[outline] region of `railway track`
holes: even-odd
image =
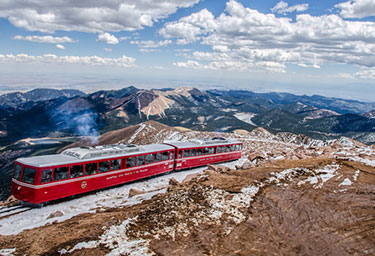
[[[0,207],[0,219],[1,219],[17,214],[27,211],[32,209],[32,208],[28,206],[24,206],[20,204],[19,205],[11,206],[10,207],[6,206]]]

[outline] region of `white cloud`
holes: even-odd
[[[119,39],[120,41],[132,39],[131,38],[130,36],[123,36],[125,37],[120,37]]]
[[[318,69],[321,67],[319,65],[315,64],[311,64],[299,63],[298,65],[302,67],[310,68],[314,68]]]
[[[56,48],[63,50],[65,50],[65,46],[60,44],[58,44],[57,43]]]
[[[189,68],[194,68],[196,69],[201,67],[201,63],[200,65],[199,63],[195,61],[190,60],[186,62],[176,62],[172,64],[178,67]]]
[[[25,36],[17,35],[12,39],[18,40],[22,40],[34,42],[45,43],[51,43],[56,44],[65,43],[73,43],[78,42],[66,36],[62,37],[44,36]]]
[[[112,48],[104,48],[104,51],[108,52],[112,52]]]
[[[375,78],[375,68],[367,68],[369,69],[364,69],[359,71],[354,74],[354,77],[362,79],[369,79],[374,80]]]
[[[214,29],[216,25],[213,14],[206,9],[204,9],[199,12],[195,13],[181,19],[177,22],[171,22],[166,24],[165,27],[160,30],[159,33],[166,38],[180,38],[177,42],[179,44],[186,44],[194,42],[199,39],[199,35],[205,34]]]
[[[165,70],[166,68],[162,66],[152,66],[149,68],[153,69],[158,70]]]
[[[289,5],[287,2],[281,1],[278,3],[272,8],[271,9],[272,12],[283,14],[285,15],[287,13],[296,11],[297,12],[301,12],[305,11],[309,8],[309,4],[301,4],[290,6]]]
[[[213,45],[213,47],[212,47],[214,51],[221,52],[229,52],[229,50],[228,46],[224,45]]]
[[[228,60],[221,60],[209,62],[208,64],[203,64],[193,60],[189,60],[186,62],[174,62],[173,65],[177,67],[184,68],[194,69],[199,70],[233,70],[242,71],[251,70],[255,72],[263,71],[280,72],[285,72],[285,65],[283,64],[270,61],[268,63],[267,61],[254,63]]]
[[[31,31],[39,31],[48,33],[52,33],[57,30],[70,31],[79,31],[95,33],[109,31],[113,32],[124,31],[132,31],[152,26],[154,22],[167,17],[175,12],[180,8],[190,7],[199,2],[199,0],[171,0],[167,1],[161,0],[144,0],[140,1],[126,0],[81,1],[71,0],[64,1],[26,0],[20,0],[18,1],[2,1],[0,11],[0,17],[6,18],[15,26],[24,28]]]
[[[155,48],[164,47],[172,43],[172,41],[170,40],[164,40],[157,42],[150,40],[146,40],[144,41],[132,41],[129,43],[136,45],[141,48]]]
[[[98,36],[97,41],[99,41],[109,44],[114,44],[114,45],[119,43],[119,41],[115,36],[108,33],[100,33]]]
[[[351,79],[355,79],[356,78],[352,75],[354,74],[344,73],[338,73],[333,75],[334,77],[347,80],[349,79],[353,80]]]
[[[178,52],[191,52],[192,50],[193,49],[189,49],[185,48],[186,49],[176,49],[173,51]]]
[[[113,66],[130,67],[134,66],[135,59],[130,57],[124,56],[120,58],[104,58],[96,56],[59,56],[52,54],[47,54],[38,56],[34,56],[26,54],[20,54],[16,55],[10,54],[6,54],[4,55],[0,54],[0,62],[5,63],[15,63],[38,64],[79,64],[83,65],[104,66]]]
[[[155,52],[160,52],[160,49],[150,48],[143,48],[139,49],[139,51],[144,53]]]
[[[362,18],[366,17],[375,16],[375,1],[373,0],[352,0],[338,4],[335,5],[335,7],[340,9],[340,15],[345,18]]]
[[[211,46],[212,51],[200,52],[194,52],[182,56],[190,60],[186,62],[176,62],[175,66],[179,67],[218,68],[226,68],[233,69],[234,67],[284,72],[287,64],[293,64],[311,68],[319,68],[326,63],[333,63],[348,64],[369,67],[375,66],[375,22],[349,21],[343,19],[337,15],[312,16],[308,14],[302,14],[296,15],[296,21],[283,17],[277,17],[273,14],[265,14],[253,9],[247,8],[235,0],[227,1],[226,10],[216,18],[206,10],[187,16],[175,22],[168,23],[160,30],[160,34],[166,38],[176,38],[177,42],[190,43],[198,41],[203,44]],[[204,22],[195,17],[205,17],[208,19]],[[200,64],[201,60],[209,63]]]

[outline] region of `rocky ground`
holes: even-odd
[[[303,136],[284,133],[272,135],[260,127],[249,134],[218,134],[243,140],[246,159],[232,164],[233,168],[223,165],[208,166],[203,173],[190,175],[180,182],[172,178],[164,193],[160,193],[138,204],[111,208],[102,206],[94,212],[81,214],[60,222],[54,222],[12,235],[0,236],[0,255],[54,255],[58,254],[69,255],[375,255],[375,172],[374,149],[347,138],[331,141],[316,141]],[[165,127],[152,122],[147,122],[130,130],[115,133],[123,142],[139,143],[160,142],[165,139],[175,139],[184,140],[195,137],[209,137],[218,133],[202,133]],[[144,191],[131,190],[126,197],[135,197]],[[107,134],[107,140],[112,137]]]

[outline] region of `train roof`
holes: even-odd
[[[138,154],[154,152],[175,149],[171,146],[163,144],[142,145],[141,146],[120,144],[113,145],[109,145],[92,147],[79,147],[67,149],[62,152],[63,153],[49,155],[28,157],[16,159],[18,163],[38,167],[42,167],[62,165],[69,164],[92,161],[118,157],[129,156]]]
[[[217,146],[233,144],[241,143],[240,141],[233,139],[227,139],[219,137],[213,137],[215,138],[205,139],[196,139],[183,142],[182,141],[174,142],[164,142],[170,145],[174,146],[178,148],[183,148],[198,147],[213,146]]]

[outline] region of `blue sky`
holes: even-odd
[[[0,94],[17,90],[28,90],[36,87],[75,88],[90,92],[101,89],[114,89],[132,85],[142,88],[192,86],[202,89],[218,88],[223,89],[245,89],[264,92],[269,91],[289,92],[297,94],[315,94],[372,101],[375,90],[375,0],[325,1],[302,1],[180,0],[144,0],[140,1],[118,0],[88,1],[62,0],[0,1]]]

